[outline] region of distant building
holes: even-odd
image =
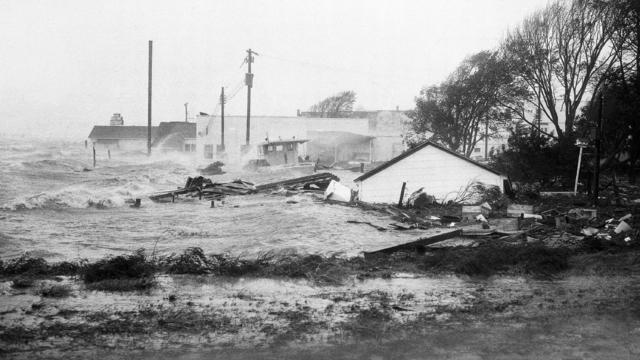
[[[94,126],[88,138],[97,151],[103,150],[120,151],[145,151],[147,148],[148,126],[100,126]],[[157,135],[157,127],[152,127],[152,131],[151,135],[153,141]]]
[[[155,140],[152,143],[152,148],[158,148],[162,151],[191,152],[195,152],[196,132],[196,123],[193,123],[181,121],[182,122],[161,122],[157,128]]]
[[[256,156],[258,151],[255,147],[269,139],[279,138],[284,139],[309,139],[308,143],[300,144],[298,151],[301,158],[308,156],[314,161],[320,158],[323,163],[332,163],[338,161],[369,162],[386,161],[401,153],[405,148],[403,137],[409,119],[400,111],[375,111],[371,112],[355,112],[358,117],[352,116],[340,118],[308,117],[309,113],[300,113],[300,116],[251,116],[250,143]],[[199,115],[197,119],[197,129],[196,152],[198,161],[204,163],[219,160],[234,159],[238,161],[245,157],[239,151],[245,143],[246,125],[246,116],[225,116],[225,129],[224,134],[225,153],[220,152],[222,141],[220,116]],[[332,135],[337,137],[331,141]]]
[[[89,139],[95,148],[99,151],[109,150],[114,151],[146,151],[148,142],[148,126],[124,126],[124,122],[122,116],[117,113],[111,117],[109,126],[95,125],[89,135]],[[164,151],[195,152],[196,136],[196,124],[185,122],[162,122],[157,126],[151,126],[151,139],[152,147]]]
[[[413,192],[422,188],[427,194],[432,195],[439,201],[445,201],[453,199],[468,187],[472,182],[481,182],[485,184],[498,186],[503,192],[506,177],[487,167],[430,141],[426,141],[420,145],[407,151],[374,169],[362,175],[354,180],[358,186],[358,196],[360,201],[372,203],[398,203],[403,183],[406,182],[405,197],[407,197]]]

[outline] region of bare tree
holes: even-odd
[[[516,78],[529,90],[517,107],[515,103],[507,104],[519,118],[536,128],[537,124],[522,109],[540,107],[541,111],[555,126],[558,139],[572,135],[577,113],[586,94],[595,92],[603,79],[601,75],[610,69],[614,61],[615,54],[611,42],[614,31],[612,18],[614,14],[610,7],[594,6],[590,0],[574,0],[569,3],[557,1],[530,16],[517,28],[508,35],[503,45],[505,60],[512,64]],[[561,127],[558,103],[564,113],[564,127]]]
[[[345,91],[329,97],[310,107],[309,111],[315,113],[320,117],[342,117],[353,111],[353,106],[356,100],[356,95],[354,91]]]

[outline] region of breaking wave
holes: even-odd
[[[116,187],[98,188],[87,185],[76,185],[67,187],[59,190],[43,192],[35,195],[18,198],[0,207],[4,210],[11,210],[15,211],[33,209],[53,209],[76,208],[110,208],[124,206],[128,200],[153,192],[155,189],[149,185],[130,182],[124,185]]]
[[[47,159],[42,159],[44,160],[28,161],[21,163],[26,169],[38,171],[82,171],[88,168],[89,165],[81,161],[74,160],[70,159],[59,160]]]

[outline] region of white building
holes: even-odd
[[[434,196],[438,201],[445,201],[453,199],[463,190],[474,182],[480,182],[485,184],[498,186],[503,192],[506,177],[485,166],[447,149],[430,141],[426,141],[420,145],[403,153],[380,166],[362,175],[354,180],[358,186],[358,197],[360,201],[372,203],[398,203],[401,192],[402,184],[406,181],[405,199],[413,192],[421,188],[427,193]]]
[[[252,116],[250,124],[250,138],[249,143],[252,147],[247,155],[241,154],[241,148],[246,144],[246,116],[225,116],[224,133],[224,154],[222,150],[222,126],[220,116],[201,115],[197,117],[196,155],[198,163],[203,164],[218,160],[233,162],[254,158],[257,153],[256,145],[269,141],[304,139],[310,141],[300,145],[299,155],[304,158],[308,154],[306,145],[312,146],[314,138],[337,132],[371,138],[366,150],[370,153],[365,158],[370,162],[389,160],[404,151],[403,136],[408,118],[398,111],[378,111],[369,113],[369,117],[326,118],[318,117],[296,116]],[[340,150],[351,144],[340,144]]]

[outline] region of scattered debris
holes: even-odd
[[[216,161],[203,168],[197,170],[203,175],[218,175],[226,173],[222,170],[222,166],[225,164],[219,161]]]
[[[632,229],[630,225],[624,221],[620,221],[614,231],[617,235],[618,234],[625,232],[631,231]]]
[[[265,184],[257,185],[255,189],[259,192],[271,191],[281,189],[289,190],[324,191],[329,185],[332,180],[337,181],[341,181],[338,177],[330,173],[320,173],[316,174],[310,175],[297,178],[274,182]]]
[[[473,221],[478,215],[483,215],[485,218],[488,217],[491,212],[491,206],[485,202],[479,205],[466,205],[462,206],[462,219],[465,219],[469,221]]]
[[[412,193],[409,198],[407,202],[407,206],[415,208],[424,208],[429,205],[433,205],[436,201],[435,197],[426,193],[423,187]]]
[[[347,223],[360,224],[365,224],[370,226],[378,230],[379,231],[386,231],[387,229],[385,227],[373,224],[369,222],[364,221],[352,220],[347,220]]]
[[[334,180],[331,180],[325,191],[324,196],[324,200],[331,200],[345,202],[350,202],[352,198],[352,194],[351,189],[345,186]]]
[[[365,258],[382,254],[390,254],[402,250],[406,250],[423,251],[427,245],[433,244],[450,238],[457,237],[462,235],[462,230],[458,229],[443,232],[430,236],[418,239],[414,241],[406,243],[403,243],[373,251],[364,252]]]
[[[213,183],[210,179],[200,176],[193,178],[189,177],[184,187],[176,190],[161,192],[150,195],[149,198],[154,201],[161,202],[165,202],[170,200],[173,202],[180,196],[210,200],[220,200],[229,195],[243,195],[257,192],[255,186],[251,183],[239,179],[226,183]]]
[[[522,213],[523,214],[532,214],[534,213],[534,209],[533,205],[511,204],[507,207],[507,216],[510,217],[520,217]]]

